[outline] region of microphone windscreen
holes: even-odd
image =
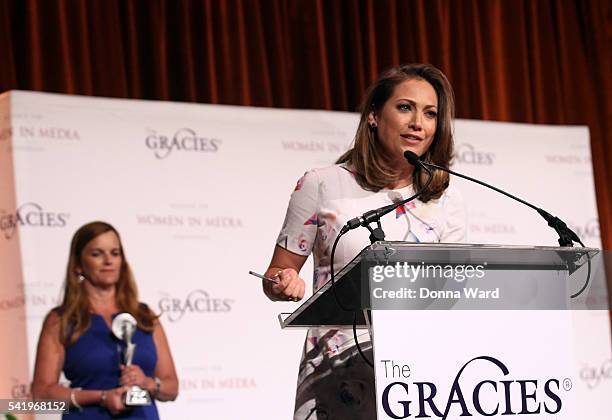
[[[420,162],[419,158],[417,154],[409,150],[404,151],[404,156],[412,166],[416,166],[414,167],[420,166]]]

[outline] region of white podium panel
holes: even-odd
[[[568,311],[411,311],[379,310],[372,313],[374,332],[374,350],[378,413],[378,419],[428,418],[453,419],[461,418],[548,419],[608,418],[584,416],[585,410],[596,413],[610,413],[610,405],[602,399],[598,408],[579,406],[575,384],[580,380],[573,346],[572,313]]]

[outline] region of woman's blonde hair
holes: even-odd
[[[410,64],[392,68],[384,72],[367,90],[359,109],[361,116],[352,147],[339,158],[336,163],[347,163],[355,175],[357,181],[364,189],[375,191],[388,187],[398,181],[401,174],[389,164],[398,157],[389,155],[388,151],[382,146],[377,137],[376,131],[371,129],[368,124],[368,115],[380,113],[388,99],[392,96],[396,86],[405,81],[414,79],[427,81],[435,90],[438,101],[437,125],[433,141],[425,155],[421,156],[421,160],[449,168],[453,153],[453,145],[452,122],[454,118],[454,96],[452,88],[445,75],[437,68],[428,64]],[[449,184],[449,175],[445,172],[438,170],[433,172],[433,181],[420,197],[423,202],[439,197]],[[413,186],[415,191],[419,190],[428,179],[428,175],[417,168],[413,176]]]
[[[81,253],[88,243],[101,234],[112,231],[116,234],[119,241],[122,259],[119,279],[116,285],[116,296],[117,304],[120,310],[131,313],[137,320],[139,329],[149,332],[153,331],[157,316],[145,305],[139,303],[137,289],[132,273],[124,253],[119,233],[112,225],[99,221],[86,224],[77,230],[72,239],[64,286],[64,294],[62,303],[56,310],[60,318],[60,340],[65,347],[74,344],[78,339],[91,325],[89,301],[83,283],[78,277],[77,268],[81,267]]]

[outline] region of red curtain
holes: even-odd
[[[382,69],[401,63],[430,62],[447,73],[456,91],[458,118],[554,124],[583,124],[589,126],[602,238],[606,249],[612,249],[612,164],[612,145],[608,135],[612,118],[610,66],[611,5],[609,0],[290,0],[0,0],[0,90],[21,89],[126,98],[139,98],[243,105],[344,110],[354,110],[363,90]]]

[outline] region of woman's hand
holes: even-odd
[[[270,273],[270,270],[266,273],[272,277],[279,280],[279,283],[272,285],[271,290],[272,294],[280,300],[300,301],[304,296],[305,292],[305,281],[299,277],[298,272],[292,268],[279,269],[275,272]]]
[[[129,366],[120,365],[121,370],[120,385],[129,387],[135,385],[136,385],[143,389],[150,390],[152,383],[155,387],[153,378],[151,378],[146,376],[140,367],[133,364]]]
[[[125,410],[126,409],[125,402],[125,394],[129,388],[126,386],[122,386],[120,387],[104,391],[106,397],[101,401],[100,405],[106,408],[112,415],[116,415]]]
[[[263,279],[262,283],[264,292],[271,300],[290,300],[297,301],[303,298],[305,293],[305,281],[299,277],[298,273],[306,261],[307,257],[293,253],[276,244],[269,268],[265,271],[265,276],[279,280],[278,285]]]

